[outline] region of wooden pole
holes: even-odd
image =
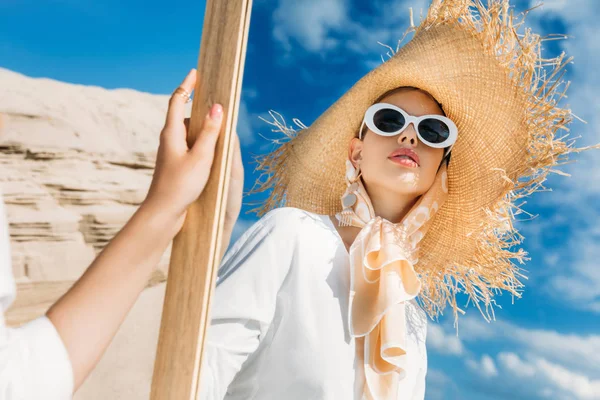
[[[207,0],[198,65],[198,79],[196,84],[187,143],[193,143],[199,132],[205,115],[213,103],[223,104],[224,114],[222,130],[218,139],[214,162],[206,188],[197,201],[190,206],[183,228],[175,238],[173,244],[151,391],[151,400],[182,399],[198,399],[200,375],[206,329],[210,324],[210,305],[220,259],[224,217],[232,158],[231,135],[235,128],[237,121],[252,0]]]

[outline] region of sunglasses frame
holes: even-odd
[[[365,123],[369,129],[378,135],[387,137],[394,136],[401,133],[412,123],[419,138],[425,145],[435,148],[444,148],[448,147],[446,154],[450,152],[456,141],[458,134],[458,130],[454,122],[445,116],[437,115],[424,115],[419,117],[410,115],[403,109],[395,105],[387,103],[375,103],[366,110],[359,133],[359,139],[362,139],[362,134]],[[420,133],[418,127],[419,123],[424,120],[431,118],[444,122],[449,128],[449,137],[443,143],[432,143],[425,140]],[[393,132],[384,132],[377,128],[374,123],[374,117],[377,112],[384,109],[391,109],[399,112],[404,116],[406,123],[400,130]]]

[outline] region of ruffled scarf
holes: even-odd
[[[341,226],[353,226],[362,228],[349,250],[351,274],[348,321],[350,333],[355,340],[359,365],[364,368],[365,384],[363,390],[363,399],[371,400],[396,399],[399,381],[406,376],[407,350],[407,337],[405,303],[417,296],[421,288],[421,282],[413,267],[418,261],[418,245],[428,229],[432,218],[446,200],[448,191],[446,163],[442,164],[430,189],[420,197],[400,223],[394,223],[375,215],[371,201],[352,163],[347,159],[346,180],[348,187],[342,198],[343,211],[335,215]]]

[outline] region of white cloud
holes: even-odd
[[[517,354],[510,352],[504,352],[497,355],[498,360],[500,365],[514,375],[518,377],[522,377],[527,378],[535,376],[536,372],[535,368],[529,364],[521,360]]]
[[[459,318],[459,337],[465,340],[471,341],[491,339],[497,336],[498,332],[497,322],[487,322],[481,317],[466,316],[466,317]]]
[[[427,379],[428,383],[440,385],[449,383],[452,380],[442,371],[438,369],[432,368],[427,371]]]
[[[273,15],[274,26],[273,33],[274,38],[281,44],[286,51],[290,52],[293,47],[292,42],[297,41],[306,51],[317,52],[334,48],[338,41],[330,36],[331,32],[341,30],[347,19],[347,0],[305,0],[301,1],[291,0],[281,0]]]
[[[570,156],[573,162],[557,168],[573,176],[566,177],[550,174],[544,185],[553,191],[535,195],[535,202],[544,206],[543,217],[522,223],[516,223],[517,227],[522,227],[526,238],[525,245],[532,250],[541,251],[542,255],[536,259],[533,284],[541,282],[548,297],[573,308],[600,313],[600,233],[594,232],[600,216],[600,150],[591,150]],[[548,57],[548,47],[552,44],[575,58],[567,67],[568,74],[563,78],[572,81],[567,92],[568,96],[560,102],[561,107],[569,108],[579,117],[589,122],[584,124],[576,120],[571,124],[570,138],[577,138],[575,145],[579,147],[600,143],[600,103],[597,99],[597,94],[600,89],[600,76],[597,72],[600,65],[600,26],[597,22],[600,11],[600,2],[593,0],[544,0],[542,6],[531,12],[526,19],[526,25],[543,36],[552,33],[567,33],[569,39],[543,43],[543,55]],[[559,20],[566,29],[561,32],[550,32],[543,29],[548,26],[548,21]],[[558,240],[555,232],[559,228],[568,234]],[[528,8],[538,4],[539,0],[529,0]],[[547,249],[547,242],[554,242],[552,252]],[[526,206],[525,211],[537,213]]]
[[[537,253],[524,267],[528,272],[524,273],[531,278],[527,290],[536,290],[562,306],[566,306],[577,309],[600,313],[600,231],[596,223],[600,218],[600,210],[596,211],[592,207],[600,202],[600,198],[590,202],[583,198],[580,204],[557,208],[534,221],[522,222],[515,224],[526,238],[527,250]],[[588,207],[583,215],[576,210]],[[566,232],[562,236],[557,232]],[[560,190],[553,193],[560,194]],[[571,214],[573,207],[575,212]]]
[[[252,87],[246,87],[248,88],[243,88],[242,93],[242,97],[254,100],[254,99],[258,98],[258,95],[259,93],[257,89]]]
[[[237,126],[237,131],[241,146],[247,146],[253,144],[255,141],[254,129],[256,123],[255,119],[258,120],[255,114],[250,113],[248,109],[247,105],[245,101],[241,101],[239,108]]]
[[[559,301],[568,303],[574,308],[600,313],[600,236],[588,230],[580,231],[574,229],[564,249],[571,257],[573,261],[565,264],[561,270],[548,280],[547,293]]]
[[[281,0],[273,15],[273,36],[286,52],[282,57],[289,61],[291,52],[298,48],[310,53],[317,54],[330,59],[339,59],[345,57],[341,52],[348,51],[365,55],[364,63],[370,70],[381,63],[380,55],[388,51],[379,45],[377,41],[395,47],[409,25],[409,7],[413,7],[414,23],[418,25],[421,12],[425,13],[429,4],[429,0],[381,0],[370,3],[374,13],[365,13],[361,15],[361,20],[351,17],[349,0]]]
[[[449,325],[430,325],[429,329],[434,331],[428,338],[428,347],[436,352],[464,357],[467,366],[485,378],[499,377],[482,385],[489,386],[490,391],[498,390],[497,382],[503,382],[513,390],[515,397],[531,398],[532,391],[537,391],[538,396],[547,397],[548,393],[544,394],[544,388],[550,388],[554,394],[553,399],[570,399],[575,398],[586,399],[599,398],[600,376],[598,368],[600,364],[600,335],[580,335],[572,333],[561,333],[551,330],[523,328],[515,324],[503,321],[488,323],[479,317],[467,316],[461,319],[460,326],[461,351],[448,352],[444,341],[456,338],[444,330],[455,332]],[[496,356],[485,354],[478,359],[469,347],[482,345],[505,346],[510,350],[500,351]],[[443,391],[443,381],[435,387]],[[532,383],[527,386],[520,385],[522,381]]]
[[[498,376],[498,372],[493,359],[489,355],[485,354],[482,357],[480,363],[476,360],[472,359],[467,359],[466,363],[473,371],[482,376],[486,378],[489,378]]]
[[[463,343],[472,343],[486,341],[496,341],[500,340],[505,343],[516,344],[545,358],[558,362],[575,369],[586,370],[591,373],[595,372],[600,364],[600,335],[579,335],[572,333],[565,334],[552,330],[524,328],[506,321],[497,321],[489,323],[477,316],[466,316],[460,322],[461,326],[459,334]]]
[[[558,253],[552,252],[550,249],[544,257],[544,263],[549,266],[552,267],[558,266],[557,265],[560,259],[560,255]]]
[[[500,353],[497,357],[501,366],[513,375],[519,380],[530,381],[534,378],[535,382],[544,386],[549,390],[548,386],[555,387],[554,393],[557,398],[561,397],[556,391],[556,389],[563,390],[565,395],[574,395],[579,399],[596,399],[600,398],[600,380],[593,380],[588,377],[565,368],[542,357],[529,356],[530,360],[524,360],[514,353]],[[540,394],[545,396],[549,393],[541,391]]]
[[[429,323],[427,335],[427,339],[426,339],[428,348],[431,348],[442,354],[457,355],[461,355],[464,350],[461,340],[457,337],[450,334],[446,334],[441,326]]]
[[[406,30],[410,25],[410,7],[413,11],[413,21],[415,25],[419,24],[421,14],[425,16],[431,0],[381,0],[374,2],[375,13],[362,21],[348,26],[349,37],[346,43],[348,49],[360,54],[383,54],[388,51],[377,43],[378,42],[388,45],[395,49]],[[380,63],[381,57],[374,57],[371,63],[372,67],[376,66]],[[407,43],[411,36],[407,36],[401,44]]]
[[[540,373],[546,376],[549,382],[551,382],[562,389],[575,395],[582,399],[596,399],[600,398],[600,380],[591,380],[587,377],[570,371],[559,365],[554,364],[542,358],[540,358],[535,361],[535,366]]]
[[[544,0],[543,2],[537,1],[530,1],[530,6],[534,4],[542,3],[542,10],[553,13],[560,14],[571,23],[576,23],[579,21],[586,22],[593,18],[589,15],[598,15],[600,12],[600,3],[594,0]]]
[[[600,313],[600,245],[599,238],[592,238],[584,235],[579,241],[573,240],[570,247],[576,256],[573,264],[569,265],[559,274],[550,279],[547,291],[550,295],[561,301],[569,302],[571,307],[590,311]],[[574,231],[572,235],[578,235]]]
[[[591,373],[597,373],[600,362],[600,335],[589,335],[585,336],[574,334],[562,334],[555,331],[536,329],[527,329],[519,328],[513,325],[504,323],[509,329],[513,329],[511,336],[513,340],[519,342],[530,350],[532,350],[545,357],[560,362],[573,368],[582,369],[586,369]]]
[[[459,389],[453,380],[441,370],[434,368],[429,368],[426,375],[426,385],[425,398],[429,400],[444,400],[450,398],[458,398]]]
[[[578,147],[600,142],[600,131],[597,127],[600,123],[600,104],[597,100],[597,93],[600,88],[600,77],[597,73],[600,62],[600,26],[597,21],[600,10],[600,2],[593,0],[545,0],[541,7],[531,12],[527,18],[527,24],[539,33],[544,21],[557,18],[565,25],[569,38],[556,42],[567,55],[575,57],[573,63],[567,67],[571,74],[571,84],[567,92],[568,98],[562,101],[562,106],[569,106],[577,116],[588,122],[587,125],[576,121],[572,125],[571,137],[582,137],[576,141]],[[560,190],[542,196],[550,203],[573,206],[585,213],[590,195],[597,200],[600,193],[600,160],[600,150],[590,150],[571,158],[580,160],[578,162],[561,167],[560,169],[573,175],[569,178],[552,176],[550,187],[560,186]],[[530,7],[540,2],[530,0]]]
[[[486,354],[482,356],[481,364],[482,368],[481,370],[484,375],[488,377],[491,377],[499,375],[493,360],[489,355]]]

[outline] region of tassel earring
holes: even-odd
[[[350,160],[346,160],[346,176],[347,189],[341,199],[343,210],[340,214],[339,226],[352,226],[352,220],[354,215],[354,211],[353,207],[357,201],[356,191],[358,190],[358,181],[361,175],[360,166],[354,167]]]

